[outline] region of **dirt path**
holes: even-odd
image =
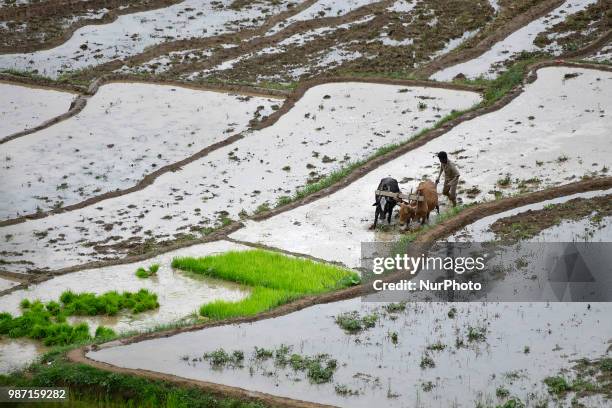
[[[315,407],[320,405],[276,396],[229,386],[184,378],[173,375],[154,372],[147,370],[123,368],[90,359],[85,355],[89,351],[163,337],[219,326],[246,323],[282,316],[318,304],[329,303],[352,298],[372,292],[370,285],[363,284],[348,289],[300,299],[296,301],[254,316],[198,324],[188,327],[180,328],[154,333],[145,333],[101,345],[87,346],[70,351],[66,357],[73,362],[86,364],[103,370],[125,374],[141,376],[150,379],[168,381],[184,387],[197,387],[207,392],[232,396],[236,398],[259,401],[273,406],[294,407]],[[608,189],[612,187],[612,177],[582,181],[516,197],[512,197],[478,205],[465,210],[456,216],[433,227],[414,242],[415,245],[426,246],[480,219],[509,209],[582,192]],[[393,281],[407,277],[404,273],[396,273],[387,277],[384,281]]]

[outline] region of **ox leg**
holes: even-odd
[[[437,214],[439,215],[440,213],[439,205],[436,205]]]
[[[373,225],[369,228],[371,229],[375,229],[376,228],[378,219],[380,215],[380,209],[377,207],[375,211],[375,216]]]

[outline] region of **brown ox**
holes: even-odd
[[[410,204],[403,202],[400,205],[399,217],[400,221],[400,225],[405,225],[406,230],[413,219],[421,222],[422,226],[429,218],[429,214],[435,208],[439,215],[438,196],[436,186],[431,180],[425,180],[418,185],[416,192],[417,196],[423,196],[424,200],[417,201],[416,204]]]

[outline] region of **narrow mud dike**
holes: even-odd
[[[243,324],[286,315],[314,305],[334,302],[348,299],[371,293],[372,289],[369,285],[363,284],[348,289],[300,299],[296,301],[254,316],[197,324],[192,326],[153,333],[142,334],[100,345],[87,346],[70,351],[67,356],[72,362],[85,364],[102,370],[144,377],[150,379],[168,381],[184,387],[197,387],[211,393],[229,395],[242,399],[255,400],[276,406],[299,407],[322,406],[317,404],[301,401],[214,383],[189,379],[147,370],[123,368],[91,359],[86,356],[88,352],[110,347],[134,343],[157,338],[169,337],[177,334],[226,325]],[[423,248],[444,237],[482,218],[502,212],[510,209],[578,193],[612,188],[612,176],[600,179],[587,180],[548,189],[516,197],[512,197],[473,206],[463,211],[453,218],[436,225],[416,239],[413,244],[418,248]],[[405,273],[394,273],[383,280],[389,282],[407,278]]]
[[[448,122],[436,129],[427,132],[417,139],[409,142],[390,152],[373,159],[353,171],[337,183],[294,202],[249,217],[249,219],[257,221],[266,219],[317,200],[344,188],[356,180],[387,162],[423,145],[445,133],[462,122],[499,109],[506,105],[522,92],[523,86],[518,86],[499,100],[489,106],[470,111]],[[49,277],[94,268],[142,261],[150,257],[150,253],[139,254],[108,260],[91,262],[51,271],[41,271],[32,275],[39,279],[43,276]],[[205,237],[187,241],[176,240],[167,244],[162,248],[157,248],[157,253],[162,253],[197,244],[209,242],[223,237],[234,232],[243,226],[240,222],[236,222],[218,230],[213,234]],[[525,83],[533,82],[537,77],[537,70],[544,67],[553,66],[562,66],[592,69],[608,72],[612,72],[612,67],[607,67],[595,64],[586,64],[548,61],[536,64],[530,67],[530,73],[525,80]],[[270,116],[267,123],[263,123],[262,126],[270,126],[299,99],[308,88],[305,84],[303,88],[296,89],[294,98],[289,97],[286,103],[275,114]],[[398,84],[417,86],[430,86],[428,81],[393,81]],[[310,87],[325,80],[321,79],[310,84]],[[12,220],[8,221],[12,223],[22,222],[27,219],[21,219],[16,222]],[[437,87],[446,87],[446,84],[438,83]],[[367,83],[373,80],[362,80]],[[389,79],[382,83],[389,83]]]

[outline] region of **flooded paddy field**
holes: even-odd
[[[263,39],[267,42],[225,59],[222,52],[236,54],[237,50],[227,50],[214,54],[221,62],[212,66],[200,62],[181,64],[181,77],[191,81],[199,81],[215,78],[220,78],[260,83],[269,81],[291,83],[298,80],[332,74],[385,72],[389,74],[411,70],[458,46],[471,36],[465,32],[475,33],[482,29],[493,16],[493,9],[487,1],[474,1],[469,6],[464,2],[453,2],[437,1],[417,2],[400,0],[395,2],[354,2],[362,6],[347,14],[332,17],[339,7],[352,2],[328,2],[333,5],[321,11],[327,2],[319,2],[272,28]],[[206,69],[197,69],[204,64]],[[280,32],[281,25],[286,28]]]
[[[49,48],[68,39],[74,31],[83,26],[90,24],[101,24],[111,22],[119,15],[168,6],[178,2],[178,0],[140,0],[132,1],[126,0],[110,1],[88,0],[75,2],[15,0],[0,0],[0,17],[4,24],[0,25],[0,49],[4,52],[11,52]]]
[[[272,112],[271,106],[281,104],[283,100],[189,89],[175,86],[132,83],[114,83],[101,86],[80,113],[46,129],[12,140],[2,146],[4,164],[0,170],[0,176],[4,181],[0,186],[0,194],[4,199],[0,208],[0,219],[8,219],[76,204],[92,197],[116,190],[133,187],[147,175],[160,168],[180,161],[215,143],[220,142],[249,128],[251,122],[267,116]],[[22,106],[12,114],[5,114],[6,121],[18,123],[28,107]],[[22,96],[16,92],[4,95],[12,105],[18,105],[23,98],[33,98],[30,94]],[[62,105],[57,103],[52,109],[60,109]],[[65,94],[51,91],[53,96]],[[46,99],[40,98],[42,105]]]
[[[198,237],[213,227],[224,225],[244,215],[274,207],[280,198],[293,195],[297,189],[345,165],[368,156],[381,147],[408,140],[421,129],[428,127],[452,111],[469,108],[480,100],[480,96],[472,92],[427,88],[361,83],[335,83],[317,86],[309,90],[292,109],[270,127],[245,134],[245,138],[218,149],[174,172],[166,173],[155,180],[153,184],[141,190],[76,210],[1,228],[5,241],[4,250],[5,269],[15,272],[36,269],[57,269],[97,259],[106,259],[124,255],[146,241],[148,245],[189,234]]]
[[[590,245],[599,248],[612,240],[610,112],[612,75],[609,66],[610,12],[606,0],[218,0],[0,1],[0,191],[0,374],[2,384],[69,386],[73,398],[130,406],[261,406],[325,404],[346,407],[608,407],[612,396],[612,309],[606,301],[566,302],[576,294],[549,288],[548,260],[534,254],[537,247]],[[472,302],[457,302],[461,297],[408,292],[357,298],[368,285],[360,243],[380,240],[395,250],[413,239],[436,247],[480,241],[499,249],[511,266],[479,274],[488,290]],[[422,179],[436,180],[439,151],[447,151],[460,172],[457,210],[440,194],[441,214],[432,213],[429,227],[399,225],[397,215],[372,230],[374,191],[382,177],[396,177],[403,193],[413,192]],[[597,296],[607,283],[597,275]],[[433,277],[420,270],[415,282]]]
[[[599,364],[608,355],[612,338],[612,324],[606,316],[612,311],[608,302],[583,303],[557,302],[444,302],[426,301],[416,293],[395,294],[397,303],[383,302],[376,295],[319,305],[285,315],[248,323],[221,326],[125,344],[110,343],[86,354],[89,359],[123,368],[152,371],[192,380],[207,381],[294,399],[337,406],[366,407],[382,403],[386,406],[446,407],[499,406],[520,402],[526,406],[569,406],[580,404],[590,407],[607,407],[607,384],[596,373],[580,367]],[[468,227],[472,232],[513,217],[538,211],[573,214],[570,220],[560,219],[551,226],[542,228],[516,245],[507,246],[505,256],[522,257],[529,265],[504,270],[504,285],[520,285],[523,291],[541,291],[548,271],[524,244],[531,242],[577,241],[608,242],[612,239],[610,224],[610,190],[570,195],[483,218]],[[551,387],[557,380],[575,384],[574,389],[560,394]],[[152,358],[156,350],[162,349],[168,352]],[[483,235],[475,235],[469,238],[490,239]],[[487,297],[500,295],[495,288]],[[418,274],[416,280],[433,278]],[[590,387],[586,393],[578,384]],[[592,232],[584,237],[585,226]]]
[[[495,406],[513,396],[532,406],[553,401],[542,381],[573,365],[572,360],[605,355],[612,332],[612,325],[606,317],[611,311],[608,303],[597,303],[588,310],[586,304],[545,303],[408,303],[402,311],[389,313],[389,304],[369,303],[354,299],[341,302],[315,306],[289,315],[248,324],[218,327],[125,345],[110,347],[88,353],[88,358],[127,368],[148,370],[248,389],[293,398],[338,406],[367,407],[377,404],[392,407],[416,406],[441,407]],[[314,356],[323,353],[337,362],[329,381],[316,384],[289,364],[281,365],[276,358],[258,357],[255,347],[277,351],[285,346],[290,348],[289,355]],[[376,316],[375,326],[354,334],[347,333],[334,320],[343,313],[355,311],[361,316]],[[244,358],[239,367],[213,365],[204,355],[220,349],[244,352]]]
[[[54,90],[4,83],[0,83],[0,93],[2,96],[0,99],[0,140],[15,133],[30,129],[39,125],[47,121],[68,111],[70,106],[76,95],[68,92],[62,92]],[[11,163],[5,163],[6,166]]]
[[[594,9],[599,7],[597,0],[568,0],[550,13],[531,22],[495,44],[486,52],[474,59],[446,68],[432,75],[431,79],[442,81],[448,81],[460,74],[469,78],[485,77],[490,78],[495,77],[505,69],[505,64],[517,57],[520,53],[539,52],[546,52],[552,55],[559,55],[563,50],[563,46],[559,44],[562,38],[569,36],[576,31],[581,32],[581,30],[591,32],[598,25],[594,22],[592,27],[574,27],[574,32],[569,27],[567,33],[555,34],[555,28],[579,13],[590,8]]]
[[[280,2],[272,4],[254,2],[241,9],[234,9],[228,6],[233,2],[228,0],[202,3],[196,0],[186,0],[174,5],[159,9],[122,15],[112,22],[100,25],[88,25],[78,29],[67,41],[53,48],[24,54],[17,53],[0,55],[0,67],[23,70],[36,70],[39,74],[54,78],[58,77],[63,73],[139,54],[149,47],[169,41],[186,40],[215,36],[261,26],[268,18],[285,10],[289,2]]]
[[[376,231],[368,230],[374,215],[373,208],[363,205],[347,211],[344,203],[356,201],[364,203],[373,202],[373,191],[383,177],[393,176],[397,178],[403,191],[410,192],[424,176],[435,181],[438,167],[432,155],[441,150],[449,151],[461,174],[459,192],[465,203],[484,200],[571,182],[586,177],[604,176],[612,165],[607,150],[611,120],[607,112],[611,95],[605,83],[612,81],[612,75],[593,70],[576,70],[568,68],[546,68],[538,70],[538,79],[525,87],[526,91],[500,110],[463,123],[441,136],[371,172],[352,184],[324,198],[261,222],[248,221],[245,228],[232,234],[233,238],[245,241],[257,242],[295,252],[341,262],[351,267],[359,266],[360,242],[395,240],[400,232],[395,218],[391,228],[382,228]],[[446,199],[441,196],[442,212],[446,209]]]

